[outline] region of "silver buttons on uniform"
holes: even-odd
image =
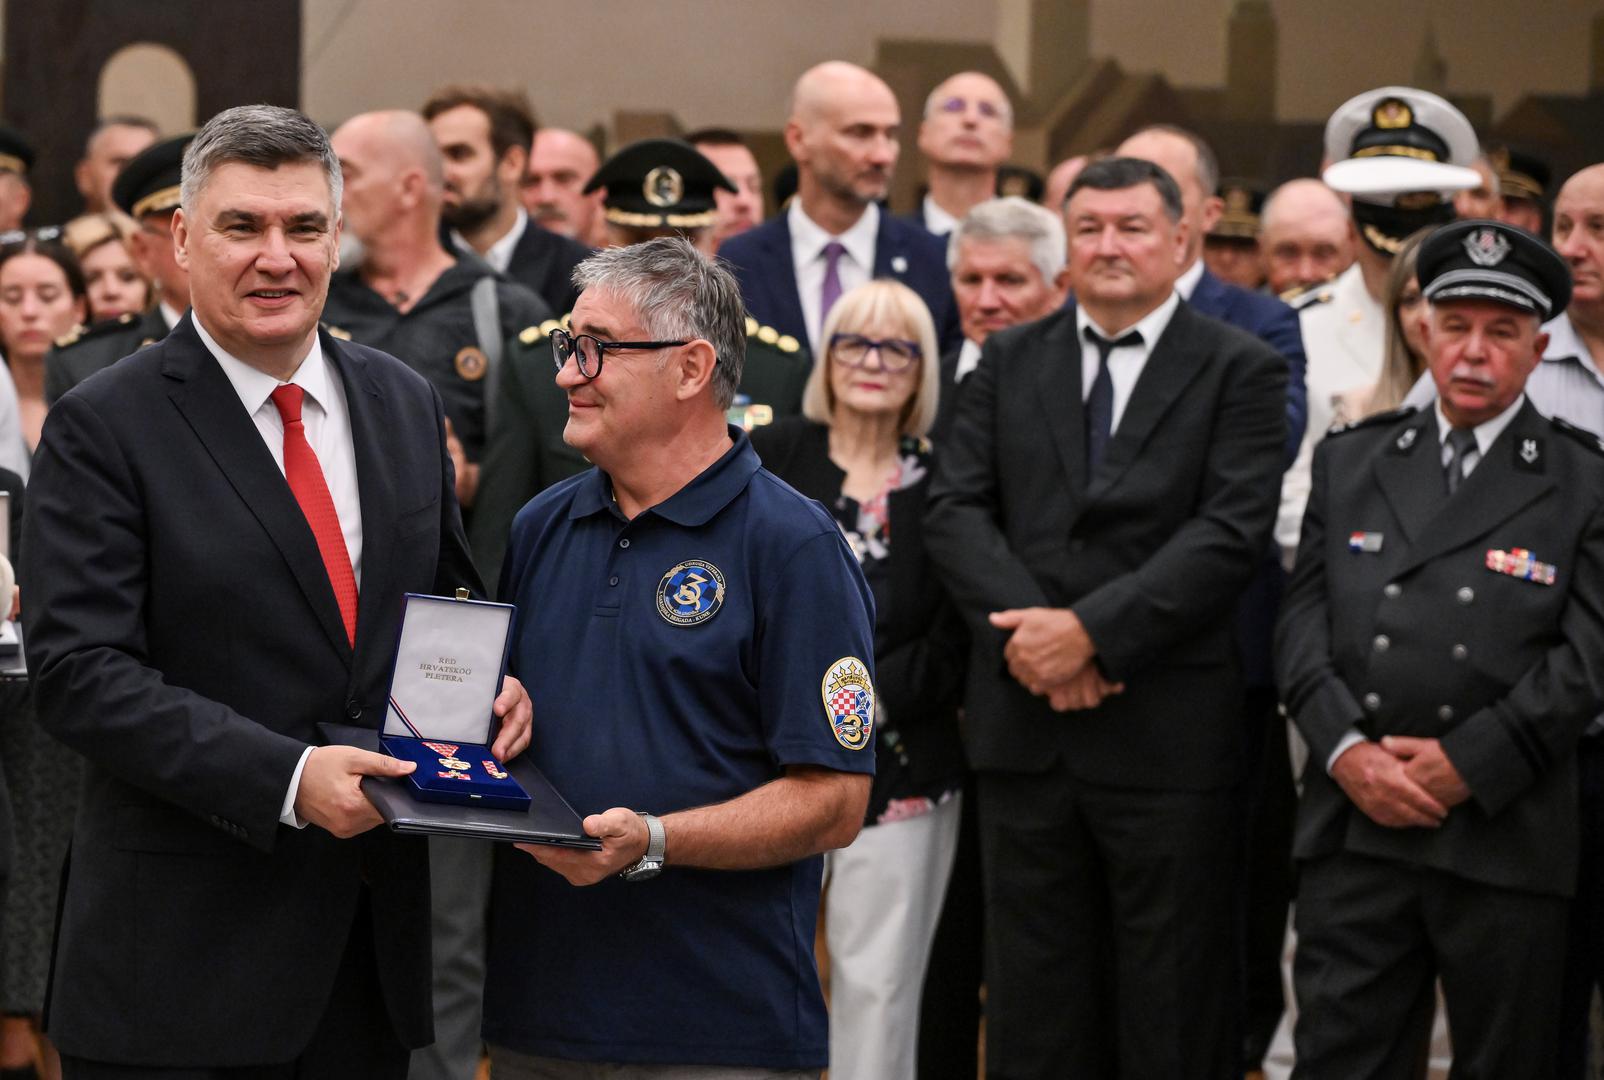
[[[1381,702],[1379,694],[1371,692],[1364,695],[1362,702],[1365,709],[1370,712],[1375,712],[1380,708]]]
[[[1439,720],[1446,722],[1451,721],[1454,716],[1454,711],[1452,707],[1448,705],[1444,705],[1439,708],[1437,713]]]
[[[1390,646],[1390,639],[1385,635],[1377,635],[1373,640],[1373,649],[1378,653],[1387,651]]]
[[[1401,595],[1402,591],[1401,585],[1394,583],[1389,583],[1384,587],[1383,592],[1384,596],[1389,599],[1396,599]]]
[[[1456,644],[1452,647],[1451,654],[1456,661],[1464,661],[1468,656],[1468,648],[1463,644]]]
[[[1474,601],[1475,595],[1474,591],[1471,587],[1465,586],[1457,589],[1456,596],[1458,602],[1464,605],[1469,605]]]

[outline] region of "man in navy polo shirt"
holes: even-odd
[[[513,668],[530,691],[536,719],[531,755],[604,844],[600,852],[537,847],[497,854],[483,1027],[497,1078],[594,1077],[601,1063],[626,1064],[629,1077],[815,1077],[827,1062],[827,1020],[812,953],[823,851],[850,844],[863,820],[873,769],[872,613],[868,589],[831,516],[762,469],[743,431],[723,420],[741,375],[746,321],[739,290],[731,276],[677,238],[598,252],[575,271],[581,294],[568,330],[552,334],[560,385],[570,397],[565,439],[598,467],[548,489],[524,508],[514,522],[499,595],[519,605]]]

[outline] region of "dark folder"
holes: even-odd
[[[401,834],[470,837],[516,843],[533,843],[596,850],[601,848],[601,841],[583,833],[581,819],[525,754],[505,765],[532,800],[527,810],[510,810],[420,801],[403,778],[364,777],[361,783],[364,794],[380,813],[390,829]],[[326,723],[318,725],[329,742],[381,753],[378,730]]]

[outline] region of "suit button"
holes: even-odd
[[[1468,656],[1468,650],[1466,646],[1462,644],[1456,644],[1452,647],[1451,654],[1456,661],[1464,661]]]
[[[1366,710],[1370,712],[1376,712],[1380,707],[1381,701],[1379,694],[1371,692],[1364,695],[1363,699],[1363,705]]]
[[[1384,588],[1383,592],[1385,597],[1389,599],[1396,599],[1401,595],[1402,591],[1401,585],[1394,583],[1389,583]]]
[[[622,549],[628,549],[631,543],[630,539],[624,538],[619,541],[618,546]]]
[[[1451,706],[1445,705],[1439,708],[1437,714],[1439,719],[1444,722],[1451,721],[1454,716],[1454,711]]]
[[[1464,605],[1469,605],[1474,601],[1475,595],[1473,588],[1466,586],[1458,589],[1456,595],[1458,602]]]
[[[346,716],[350,719],[355,720],[361,717],[363,710],[361,705],[354,699],[350,699],[346,704]]]
[[[1373,641],[1373,648],[1378,653],[1387,651],[1390,646],[1390,639],[1385,635],[1377,635]]]

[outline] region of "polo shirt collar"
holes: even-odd
[[[704,525],[728,505],[745,489],[761,463],[745,431],[739,427],[729,424],[728,429],[734,444],[725,454],[667,499],[645,511],[685,527]],[[578,486],[568,514],[569,519],[577,519],[605,511],[616,511],[609,477],[598,467]]]

